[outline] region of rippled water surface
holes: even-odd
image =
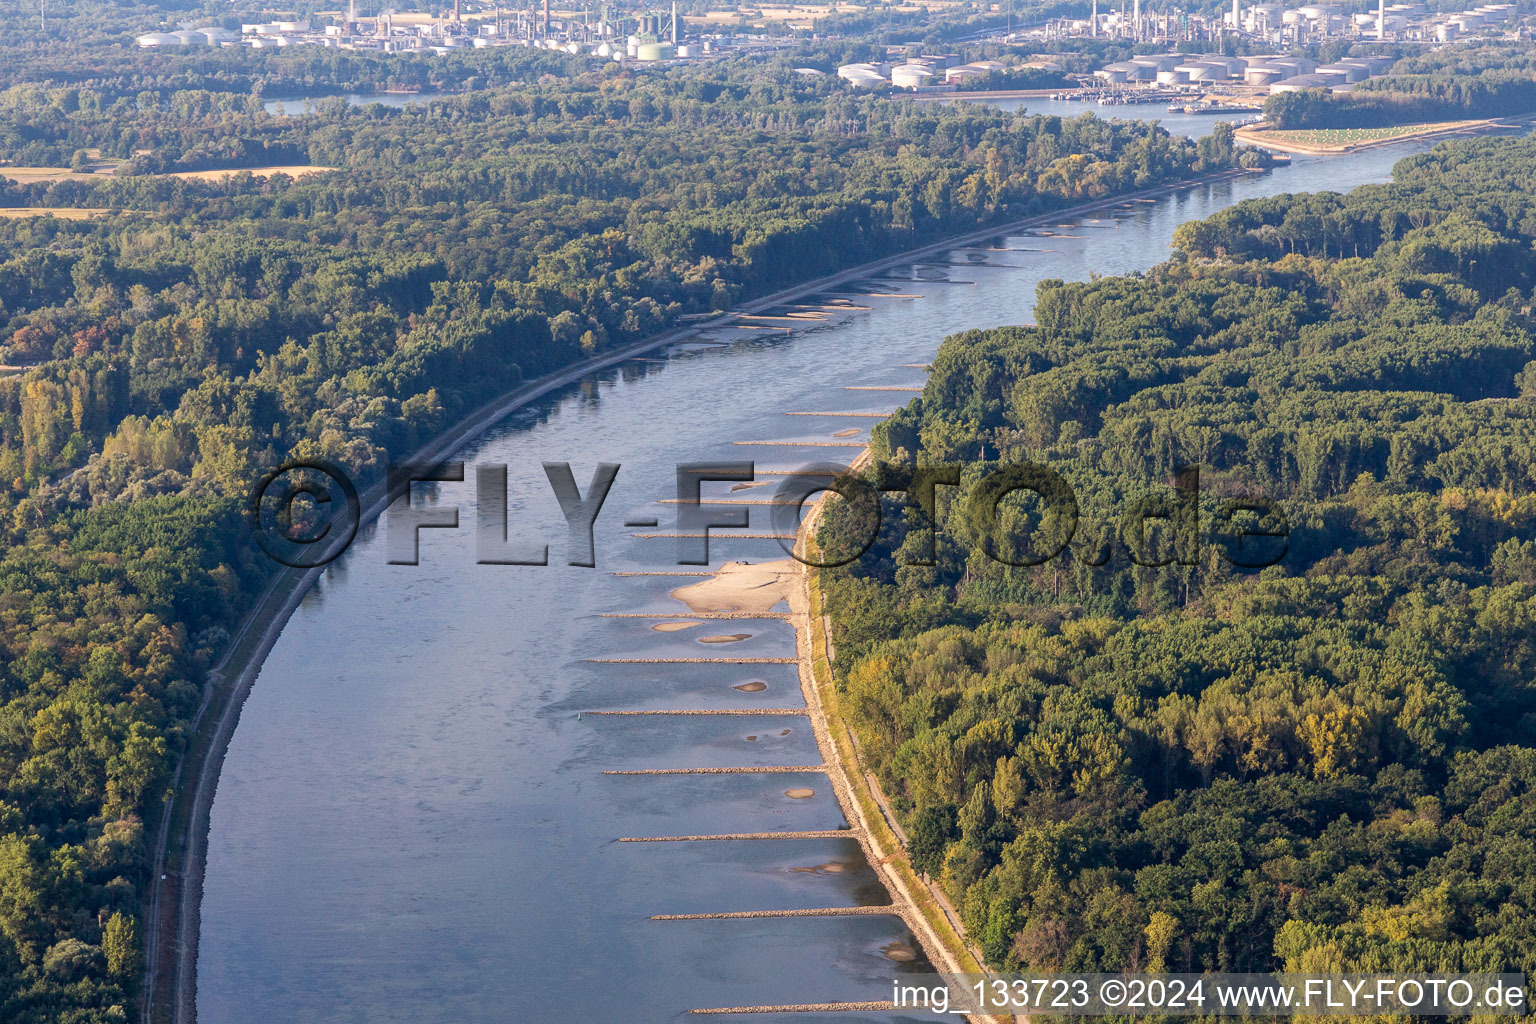
[[[1165,258],[1173,228],[1245,197],[1381,182],[1411,143],[1186,189],[1163,199],[1005,236],[806,303],[853,297],[858,306],[810,328],[733,331],[598,374],[506,419],[460,453],[469,462],[507,462],[513,520],[550,544],[551,567],[476,566],[473,484],[442,484],[436,498],[459,505],[465,529],[422,531],[419,566],[386,565],[382,528],[366,531],[293,616],[259,676],[230,747],[212,814],[199,962],[198,1011],[208,1024],[401,1020],[421,1023],[667,1021],[694,1007],[885,999],[910,935],[895,916],[653,922],[651,915],[884,904],[886,897],[852,839],[620,844],[620,837],[839,829],[847,824],[820,774],[603,775],[613,769],[816,764],[820,759],[807,719],[797,716],[601,717],[584,712],[619,709],[795,708],[804,705],[791,664],[607,664],[591,658],[782,657],[794,654],[793,633],[781,618],[721,621],[670,634],[610,613],[657,612],[688,618],[670,591],[694,579],[614,573],[679,569],[675,540],[636,537],[670,527],[676,462],[752,458],[763,468],[852,457],[856,450],[802,444],[867,437],[868,417],[786,417],[787,412],[889,411],[912,394],[847,388],[917,386],[942,337],[958,330],[1028,321],[1037,281],[1141,270]],[[623,464],[596,528],[598,569],[565,566],[565,527],[539,463],[569,460],[583,489],[597,461]],[[712,562],[783,557],[774,540],[728,540],[723,530],[711,544]],[[893,1024],[890,1014],[753,1018],[760,1024]],[[748,633],[735,645],[700,645],[702,635]],[[627,517],[658,518],[659,530],[623,528]],[[741,446],[743,440],[787,440],[783,446]],[[755,508],[753,532],[769,527]]]

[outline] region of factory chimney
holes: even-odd
[[[460,0],[454,0],[454,21],[457,25],[462,23],[460,4]]]
[[[673,0],[671,7],[671,42],[675,47],[678,42],[677,9],[676,0]]]
[[[1097,37],[1098,19],[1098,0],[1093,0],[1092,7],[1090,27],[1090,33],[1092,37]]]
[[[1240,0],[1233,0],[1233,10],[1232,12],[1234,33],[1241,31],[1240,8]]]
[[[550,0],[544,0],[543,7],[543,30],[545,38],[549,36],[551,28]]]
[[[1385,39],[1385,20],[1384,9],[1385,5],[1384,0],[1378,0],[1377,27],[1377,37],[1379,41]]]
[[[1133,0],[1133,8],[1132,27],[1133,37],[1139,41],[1141,34],[1140,0]]]

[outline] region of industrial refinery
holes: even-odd
[[[1110,9],[1110,0],[1093,0],[1088,18],[1056,19],[1020,37],[1045,39],[1077,37],[1102,38],[1173,46],[1188,42],[1236,40],[1287,48],[1333,39],[1443,43],[1478,34],[1504,35],[1510,28],[1515,6],[1505,3],[1490,4],[1458,12],[1435,12],[1424,3],[1389,3],[1377,0],[1375,10],[1351,13],[1334,4],[1313,3],[1295,7],[1273,2],[1245,4],[1238,0],[1218,16],[1195,14],[1171,6],[1153,10],[1138,0],[1122,0],[1117,9]]]
[[[1124,97],[1134,90],[1212,88],[1251,95],[1319,88],[1340,89],[1386,72],[1396,60],[1389,55],[1368,55],[1325,64],[1281,52],[1253,55],[1193,54],[1181,52],[1140,56],[1108,64],[1094,73],[1099,85]],[[1367,42],[1408,41],[1444,42],[1473,33],[1503,36],[1510,27],[1513,4],[1492,4],[1455,14],[1430,14],[1424,4],[1387,4],[1379,0],[1377,12],[1345,18],[1336,7],[1319,3],[1291,9],[1276,3],[1255,4],[1246,9],[1236,0],[1225,21],[1226,33],[1254,43],[1293,48],[1322,39],[1349,39]],[[1141,41],[1177,43],[1192,37],[1175,31],[1170,38],[1165,14],[1142,15],[1137,0],[1128,19],[1122,11],[1101,19],[1096,13],[1085,26],[1087,33]]]
[[[538,47],[622,62],[651,62],[694,59],[714,54],[718,49],[775,48],[786,41],[721,34],[689,36],[674,2],[669,10],[616,17],[606,5],[577,11],[553,11],[549,0],[543,0],[542,6],[513,9],[454,1],[452,11],[442,15],[386,9],[363,15],[353,0],[346,12],[323,24],[311,20],[279,21],[243,25],[239,33],[221,28],[183,27],[175,31],[146,33],[135,40],[143,48],[198,46],[272,48],[304,45],[387,53],[448,52],[455,49],[500,46]]]

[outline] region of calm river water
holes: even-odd
[[[378,92],[341,94],[349,106],[365,106],[375,103],[388,107],[404,107],[412,104],[426,102],[446,95],[438,92],[426,91],[413,93],[388,93]],[[322,103],[335,97],[293,97],[266,101],[263,105],[266,112],[282,116],[296,116],[312,112]]]
[[[1029,321],[1037,281],[1142,270],[1164,258],[1175,226],[1247,197],[1381,182],[1413,144],[1326,160],[1299,158],[1287,169],[1183,190],[1170,197],[956,251],[809,303],[833,303],[853,293],[883,292],[806,329],[729,331],[600,373],[506,419],[460,453],[467,463],[508,463],[511,514],[551,548],[549,568],[475,565],[473,483],[441,485],[439,500],[458,504],[464,529],[422,531],[419,566],[388,566],[381,530],[365,532],[292,617],[257,680],[228,753],[212,814],[198,972],[198,1012],[207,1024],[409,1021],[415,1024],[674,1020],[693,1007],[885,999],[911,937],[896,916],[652,922],[651,915],[888,903],[852,839],[620,844],[619,837],[836,829],[845,822],[822,776],[778,774],[608,776],[609,769],[816,764],[820,759],[806,720],[796,717],[577,717],[595,709],[784,708],[803,705],[793,665],[592,664],[601,657],[793,656],[793,632],[782,619],[717,622],[670,634],[650,629],[656,620],[602,617],[604,613],[687,612],[668,592],[691,579],[614,573],[676,570],[676,540],[636,539],[625,519],[654,516],[667,533],[676,507],[666,504],[678,461],[755,459],[765,469],[855,455],[854,450],[792,443],[866,438],[871,419],[839,414],[891,410],[911,394],[852,388],[917,386],[942,337],[957,330]],[[570,461],[583,491],[597,461],[623,464],[596,528],[598,568],[566,567],[565,528],[540,462]],[[710,545],[713,562],[782,558],[775,540],[726,539],[724,530]],[[838,1014],[838,1024],[905,1020],[882,1014]],[[702,635],[749,633],[729,647],[700,645]],[[814,1024],[813,1014],[757,1020],[759,1024]],[[744,440],[787,440],[784,446],[739,447]]]

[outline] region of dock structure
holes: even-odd
[[[632,539],[690,539],[709,538],[714,540],[755,539],[796,540],[796,534],[770,533],[717,533],[712,535],[702,532],[687,532],[685,533],[638,533],[630,535]]]
[[[700,1015],[777,1014],[847,1012],[879,1012],[897,1010],[897,1006],[892,1001],[864,1001],[860,1002],[840,1002],[707,1008],[692,1009],[688,1013]]]
[[[790,440],[748,440],[746,441],[733,441],[732,444],[738,446],[780,447],[802,447],[863,448],[867,446],[864,442],[848,441]]]
[[[799,506],[802,502],[784,501],[773,499],[727,498],[700,498],[696,500],[682,501],[678,499],[658,499],[657,504],[715,505],[750,506],[775,506],[782,507]],[[720,534],[722,538],[733,535]]]
[[[688,775],[763,774],[786,774],[827,773],[827,766],[823,764],[803,766],[758,766],[650,769],[608,770],[601,772],[607,776],[641,776]]]
[[[899,910],[891,905],[887,905],[800,909],[674,914],[651,915],[650,921],[680,921],[825,917],[870,916],[901,916]]]
[[[768,832],[642,837],[621,837],[617,842],[626,843],[710,842],[719,841],[780,841],[858,838],[858,833],[852,829],[814,830],[791,832]]]
[[[675,613],[653,612],[620,612],[600,613],[599,617],[608,618],[661,619],[670,620],[698,619],[703,620],[746,620],[755,619],[790,620],[790,614],[783,612],[697,612]]]
[[[716,658],[706,657],[680,657],[676,658],[594,658],[584,659],[587,663],[602,664],[731,664],[735,665],[750,664],[796,664],[798,659],[790,657],[742,657],[738,658],[720,657]]]
[[[667,776],[820,774],[825,777],[847,824],[839,829],[755,832],[618,838],[617,842],[630,844],[746,841],[767,842],[848,839],[857,842],[865,858],[879,876],[891,900],[890,904],[781,910],[726,911],[652,915],[654,922],[681,922],[877,916],[897,918],[911,931],[916,943],[937,970],[958,973],[963,969],[923,914],[907,881],[890,863],[901,851],[886,852],[884,841],[873,834],[857,797],[851,770],[858,768],[856,752],[852,766],[844,763],[830,731],[813,665],[808,575],[802,570],[798,583],[802,607],[792,600],[790,618],[796,626],[796,658],[613,658],[588,661],[629,664],[797,664],[805,708],[648,711],[624,710],[590,713],[610,715],[797,715],[809,720],[823,764],[606,770],[604,776]],[[889,1000],[707,1007],[691,1009],[689,1015],[708,1016],[859,1012],[889,1012],[900,1008]],[[813,445],[864,449],[851,468],[864,466],[870,455],[866,442],[843,442],[734,442],[740,444],[771,446]],[[847,390],[922,392],[921,386],[847,386]],[[817,500],[798,532],[812,531],[824,503]],[[731,505],[778,504],[758,499],[712,499],[709,503]],[[766,468],[756,470],[757,477],[803,474],[805,470]],[[884,417],[886,413],[789,412],[785,415],[836,415]],[[899,836],[899,828],[884,806],[878,808],[883,823]],[[1000,1024],[1001,1019],[966,1012],[964,1019]],[[654,617],[681,620],[707,616],[681,612]],[[653,613],[614,613],[614,617],[648,617]],[[772,535],[779,539],[800,540],[797,535]],[[675,534],[649,534],[644,536],[659,538]],[[725,613],[762,618],[752,613]],[[824,469],[816,475],[835,476]],[[789,791],[810,796],[812,791]]]
[[[610,574],[617,577],[665,576],[670,577],[710,577],[716,574],[709,571],[615,571]]]
[[[669,710],[603,710],[582,712],[584,716],[628,717],[645,716],[805,716],[809,713],[807,708],[802,707],[798,708],[784,708],[697,709]]]

